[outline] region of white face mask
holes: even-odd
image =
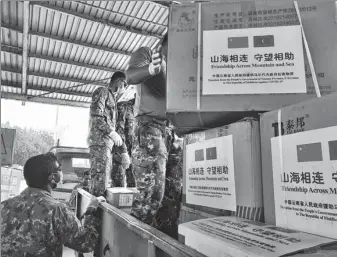
[[[122,86],[118,88],[116,93],[118,97],[119,96],[122,95],[125,91],[125,87],[123,86]]]

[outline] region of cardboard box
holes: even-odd
[[[302,103],[266,113],[261,118],[261,135],[263,191],[266,223],[292,228],[306,232],[337,238],[337,163],[336,159],[337,123],[337,92],[324,97],[310,100]]]
[[[182,211],[186,212],[185,207],[198,211],[218,216],[225,215],[235,215],[249,219],[261,221],[263,217],[262,183],[261,168],[259,123],[256,119],[248,118],[226,126],[186,135],[184,142],[184,161],[183,192],[183,206]],[[185,216],[185,221],[194,215]]]
[[[190,117],[188,126],[192,127],[207,126],[221,119],[225,120],[229,114],[233,116],[234,111],[238,116],[240,112],[269,111],[300,102],[316,97],[309,65],[305,54],[305,71],[308,94],[282,94],[260,95],[203,95],[202,72],[203,53],[201,52],[200,85],[200,106],[198,110],[197,87],[198,76],[197,72],[198,52],[198,4],[184,4],[171,7],[169,23],[167,81],[167,112],[174,116],[173,123],[177,126],[185,126],[187,116],[182,113],[189,112]],[[337,66],[337,48],[336,5],[335,1],[298,0],[303,26],[309,46],[322,96],[337,91],[337,76],[335,67]],[[201,14],[201,31],[219,30],[228,31],[234,29],[251,29],[257,27],[274,27],[287,26],[299,24],[293,1],[287,0],[280,1],[231,1],[232,3],[202,3]],[[214,119],[203,120],[206,115],[202,117],[192,116],[192,112],[210,112]],[[201,42],[203,42],[203,36],[201,32]]]
[[[125,212],[130,213],[134,197],[137,192],[138,192],[136,188],[130,188],[116,187],[114,188],[108,188],[107,190],[107,194],[106,198],[107,202],[116,207],[125,211]]]
[[[234,217],[217,217],[195,221],[179,225],[179,240],[186,245],[198,251],[207,256],[214,257],[226,256],[229,257],[268,257],[294,256],[298,257],[307,256],[313,257],[324,256],[337,256],[336,245],[337,241],[332,239],[304,233],[292,230],[288,230],[277,227],[254,222]],[[318,248],[326,248],[331,248],[327,251],[317,250]],[[312,253],[307,253],[308,250],[317,249]]]

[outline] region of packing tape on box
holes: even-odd
[[[197,41],[198,39],[197,48],[197,109],[198,113],[200,110],[200,106],[201,98],[200,94],[201,92],[201,35],[202,31],[201,16],[201,7],[202,9],[201,3],[198,3],[198,31],[197,35],[198,35]],[[201,117],[200,118],[201,120]]]
[[[198,32],[197,55],[197,62],[198,60],[197,67],[197,112],[201,127],[204,127],[204,123],[200,114],[201,95],[201,35],[202,31],[201,16],[201,10],[202,6],[201,3],[198,3]]]
[[[297,1],[294,1],[294,4],[299,22],[301,27],[302,35],[307,56],[311,72],[315,90],[317,97],[321,97],[321,95],[320,91],[316,74],[312,58],[309,47],[306,37],[303,27],[300,12]]]
[[[321,97],[321,95],[317,79],[316,74],[311,55],[307,40],[304,31],[302,24],[300,13],[300,12],[297,1],[294,1],[294,5],[296,10],[297,16],[299,20],[302,32],[302,35],[307,55],[310,68],[312,75],[314,85],[317,97]],[[284,170],[283,163],[283,153],[282,148],[283,150],[282,141],[282,119],[281,115],[282,115],[281,109],[279,109],[277,114],[278,130],[279,150],[279,155],[281,167],[280,166],[282,174]]]

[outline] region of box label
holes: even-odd
[[[199,251],[207,256],[225,256],[240,257],[244,256],[257,257],[277,257],[295,253],[299,251],[335,242],[335,240],[314,235],[307,234],[296,231],[249,221],[234,217],[219,217],[195,221],[183,224],[179,226],[179,233],[185,236],[185,244]]]
[[[337,239],[337,126],[302,132],[291,135],[271,138],[273,170],[276,224],[282,226]]]
[[[133,194],[120,194],[119,199],[119,206],[122,207],[131,207],[133,202]]]
[[[238,29],[222,31],[218,30],[208,31],[204,31],[203,40],[203,95],[240,94],[273,94],[296,93],[307,93],[304,60],[302,36],[300,26],[288,26],[286,27],[272,27],[260,28]]]
[[[231,135],[186,145],[186,203],[191,204],[198,205],[220,209],[236,211],[236,198],[234,174],[233,139]]]

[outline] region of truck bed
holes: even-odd
[[[100,241],[95,252],[96,256],[103,257],[172,257],[205,257],[204,255],[168,236],[154,228],[140,221],[108,203],[101,203],[99,209],[102,220],[100,231]],[[79,218],[83,214],[91,199],[92,195],[82,189],[78,189],[77,204],[76,214]]]

